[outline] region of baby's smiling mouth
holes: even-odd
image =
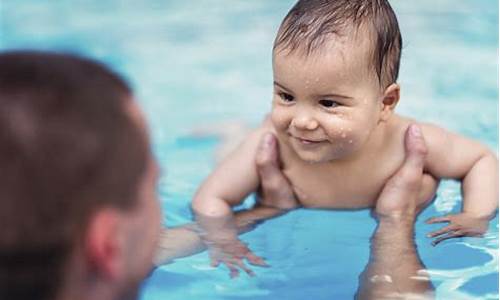
[[[292,139],[293,138],[302,144],[307,145],[314,145],[322,143],[326,141],[326,140],[309,139],[295,136],[291,135]]]

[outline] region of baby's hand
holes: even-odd
[[[238,239],[238,229],[237,231],[234,215],[208,216],[195,212],[196,219],[199,226],[197,229],[201,238],[208,249],[211,260],[211,265],[215,267],[222,263],[229,267],[231,279],[239,275],[239,268],[251,276],[255,274],[246,266],[244,260],[246,259],[251,265],[267,266],[263,259],[252,253],[247,246]]]
[[[256,255],[243,243],[239,239],[235,238],[234,239],[214,242],[208,242],[207,244],[211,260],[211,265],[216,268],[221,263],[225,264],[230,271],[230,277],[235,279],[239,274],[239,269],[245,271],[248,275],[253,276],[255,275],[253,271],[247,267],[244,261],[246,259],[250,264],[263,267],[267,267],[268,266],[262,258]]]
[[[440,229],[430,233],[426,236],[433,238],[438,237],[431,243],[434,246],[447,239],[470,236],[473,237],[482,237],[485,232],[487,231],[488,227],[489,218],[485,217],[478,217],[466,212],[457,214],[431,218],[426,221],[427,224],[442,223],[446,222],[448,225]]]

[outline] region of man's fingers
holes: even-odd
[[[276,141],[274,135],[270,133],[266,133],[261,140],[259,146],[256,156],[256,162],[257,170],[261,179],[261,183],[264,189],[271,189],[272,192],[287,181],[284,176],[278,166],[277,156]]]
[[[272,188],[276,189],[281,186],[286,186],[289,184],[279,168],[278,163],[277,146],[276,141],[274,135],[270,133],[266,133],[263,137],[261,141],[257,152],[256,159],[257,170],[261,179],[262,184],[265,189],[268,186]]]
[[[431,237],[435,237],[449,232],[452,231],[456,230],[456,226],[452,225],[449,225],[430,233],[426,236]]]
[[[255,160],[258,174],[259,174],[263,197],[260,201],[260,203],[285,210],[296,208],[297,204],[293,190],[288,180],[282,172],[279,166],[278,157],[278,146],[275,136],[271,133],[265,133],[260,142]]]
[[[429,218],[428,220],[424,221],[428,224],[440,223],[449,222],[451,221],[451,216],[447,215],[448,216],[435,217]]]
[[[419,126],[415,124],[410,124],[405,135],[405,149],[407,157],[406,164],[410,164],[414,168],[423,168],[425,160],[427,153],[427,149],[426,144]]]
[[[255,160],[259,170],[261,169],[265,170],[272,167],[277,165],[277,153],[276,140],[273,134],[267,132],[262,138],[258,147],[256,156]]]
[[[427,148],[420,128],[415,124],[410,124],[405,134],[405,154],[406,156],[402,166],[398,171],[395,176],[392,177],[390,181],[396,181],[392,184],[399,186],[404,186],[408,188],[420,188],[421,181],[425,160],[427,153]]]
[[[423,171],[427,150],[421,130],[416,124],[410,124],[405,133],[405,159],[399,169],[386,183],[377,201],[376,210],[378,216],[401,216],[401,215],[414,217],[417,213],[418,198],[422,183]]]
[[[424,140],[419,127],[415,124],[411,124],[405,134],[405,160],[400,168],[395,175],[392,176],[386,184],[382,194],[387,193],[397,198],[401,201],[408,193],[414,194],[416,190],[420,188],[426,154],[427,152]]]

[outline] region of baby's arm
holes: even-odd
[[[284,176],[279,168],[278,155],[278,150],[276,138],[269,132],[260,140],[255,159],[255,163],[258,171],[263,198],[259,198],[259,204],[249,210],[237,211],[234,218],[236,225],[239,234],[252,230],[258,225],[265,220],[279,216],[294,208],[298,207],[298,203],[296,199],[290,184]],[[163,229],[160,235],[159,246],[153,263],[157,266],[171,262],[175,259],[198,253],[206,249],[206,247],[197,232],[197,226],[194,224],[188,224],[174,228]]]
[[[428,153],[425,170],[437,178],[454,178],[462,181],[463,199],[462,214],[440,217],[429,219],[428,223],[447,222],[451,223],[442,229],[431,233],[431,237],[442,236],[435,240],[434,245],[447,238],[463,236],[480,236],[486,231],[489,219],[493,217],[498,207],[498,161],[495,154],[485,146],[475,141],[447,131],[434,125],[422,124],[422,130],[428,146]]]
[[[237,239],[237,228],[231,207],[240,203],[251,193],[257,190],[259,181],[255,160],[256,151],[260,140],[264,133],[270,129],[265,125],[250,134],[240,146],[217,166],[216,170],[205,180],[195,195],[192,206],[197,222],[201,230],[201,235],[208,248],[214,267],[223,262],[231,271],[231,276],[237,276],[239,267],[251,275],[251,271],[244,266],[243,259],[247,259],[251,264],[265,265],[264,261],[255,255],[242,243]]]
[[[266,127],[261,127],[252,132],[241,145],[223,160],[202,184],[196,193],[192,203],[192,207],[195,213],[199,213],[209,217],[217,217],[226,216],[232,214],[231,207],[239,204],[251,193],[257,190],[259,184],[259,180],[254,158],[256,153],[260,137],[265,133]]]

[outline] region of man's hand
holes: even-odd
[[[260,142],[255,160],[261,183],[261,197],[259,204],[270,207],[276,208],[282,210],[289,210],[299,207],[299,204],[292,189],[291,185],[280,169],[278,159],[278,145],[275,136],[270,133],[266,133]]]
[[[420,190],[424,179],[423,170],[427,149],[418,125],[411,124],[406,132],[405,137],[405,160],[399,170],[389,179],[377,201],[374,213],[379,223],[371,240],[370,255],[370,260],[366,268],[360,276],[360,286],[354,299],[434,299],[430,278],[421,273],[425,267],[419,258],[414,241],[414,222],[419,210],[422,205],[419,200]]]
[[[402,219],[403,218],[414,220],[418,212],[418,207],[422,206],[418,201],[418,197],[422,183],[423,178],[423,170],[426,154],[427,156],[427,148],[420,129],[416,124],[411,124],[405,134],[405,144],[406,158],[403,164],[397,172],[390,179],[386,184],[382,192],[377,201],[375,211],[377,217],[389,219],[394,218]]]

